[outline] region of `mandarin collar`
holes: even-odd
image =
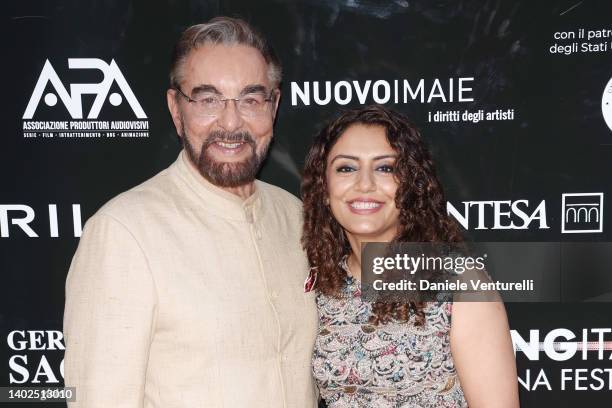
[[[204,178],[194,167],[189,161],[186,151],[183,148],[173,166],[178,174],[201,199],[206,209],[209,210],[219,217],[252,223],[257,219],[260,214],[262,206],[262,196],[261,191],[262,187],[259,181],[255,179],[255,186],[253,194],[244,200],[238,196],[227,191],[213,184]]]

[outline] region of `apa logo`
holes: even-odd
[[[602,101],[601,106],[604,119],[608,127],[612,130],[612,77],[608,82],[604,90],[602,97]]]
[[[46,87],[49,81],[57,93],[47,93],[44,97],[45,104],[49,106],[56,106],[59,97],[73,119],[83,119],[82,95],[92,94],[96,96],[92,106],[87,115],[87,119],[97,119],[103,105],[107,99],[114,106],[118,106],[123,102],[123,98],[120,94],[115,92],[108,96],[112,84],[116,82],[127,101],[138,119],[146,119],[146,115],[116,63],[113,58],[109,64],[99,58],[68,58],[68,69],[93,69],[101,71],[104,79],[99,83],[86,83],[70,84],[70,93],[65,87],[48,59],[46,60],[22,119],[32,119],[38,107]]]

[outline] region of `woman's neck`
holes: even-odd
[[[347,265],[349,274],[354,278],[359,281],[361,281],[361,265],[360,252],[354,253],[356,252],[352,251],[347,260]]]
[[[347,261],[347,265],[350,275],[356,279],[361,281],[361,245],[362,241],[361,237],[356,236],[347,232],[346,234],[350,245],[351,251],[348,257]]]
[[[367,236],[355,235],[345,230],[345,233],[350,245],[351,251],[347,260],[347,266],[350,272],[351,276],[360,281],[361,281],[361,253],[362,243],[375,242],[391,242],[394,238],[396,233],[395,229],[387,231],[383,234],[375,236]]]

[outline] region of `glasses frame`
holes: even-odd
[[[227,101],[231,100],[235,101],[237,110],[242,116],[253,117],[257,117],[257,115],[250,116],[243,114],[238,107],[239,102],[246,96],[250,94],[247,94],[242,97],[234,98],[227,97],[219,98],[220,101],[224,103],[223,110],[227,109]],[[178,91],[182,96],[186,98],[189,103],[200,103],[202,100],[197,100],[192,98],[184,93],[179,87],[172,87],[172,89]],[[269,103],[276,99],[272,97],[277,89],[272,89],[266,98],[264,98],[264,102]],[[208,115],[205,116],[212,117],[216,117],[218,114]]]

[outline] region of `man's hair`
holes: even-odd
[[[280,62],[273,49],[260,32],[255,29],[242,19],[220,16],[212,19],[206,23],[194,25],[185,30],[175,45],[170,67],[170,87],[178,88],[183,78],[182,68],[187,57],[191,51],[204,44],[219,45],[243,45],[253,47],[259,51],[268,65],[268,76],[273,88],[278,87],[281,81],[282,69]]]

